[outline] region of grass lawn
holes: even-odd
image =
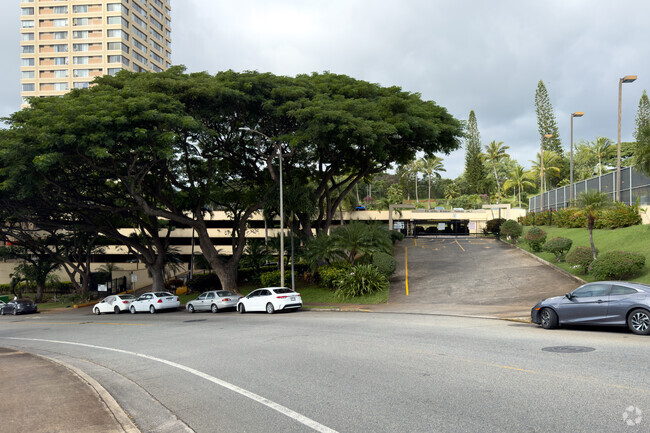
[[[640,276],[630,281],[650,284],[650,225],[639,225],[630,227],[615,229],[601,229],[593,231],[594,243],[600,253],[611,251],[624,251],[642,253],[646,258],[646,263]],[[590,247],[589,234],[587,228],[560,228],[549,226],[540,226],[547,234],[547,240],[556,237],[565,237],[573,240],[572,248],[579,246]],[[596,281],[591,275],[582,275],[565,262],[557,263],[553,254],[544,252],[534,254],[588,281]],[[518,246],[527,251],[531,251],[527,243],[520,239]],[[531,227],[525,227],[524,233]]]

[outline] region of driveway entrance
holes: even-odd
[[[392,278],[388,304],[394,307],[402,305],[418,312],[418,306],[437,312],[494,316],[527,315],[534,304],[546,297],[561,295],[578,287],[580,282],[532,258],[521,251],[497,240],[484,238],[417,238],[404,240],[397,245],[395,257],[399,262],[398,269]]]

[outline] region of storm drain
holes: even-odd
[[[559,353],[579,353],[595,351],[596,349],[591,347],[579,346],[557,346],[553,347],[548,347],[542,348],[543,351]]]

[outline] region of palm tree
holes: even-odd
[[[492,141],[489,145],[485,146],[486,151],[483,156],[492,166],[498,191],[497,194],[497,203],[500,203],[501,189],[498,177],[497,171],[497,167],[502,159],[509,155],[505,152],[510,147],[503,144],[502,140],[501,142]]]
[[[592,145],[591,150],[598,160],[598,172],[599,176],[602,176],[602,161],[610,155],[614,149],[613,142],[609,139],[605,137],[597,137],[596,141]]]
[[[439,178],[441,177],[439,172],[446,171],[442,163],[443,159],[436,156],[431,156],[421,159],[420,161],[423,172],[427,174],[428,178],[428,209],[431,210],[431,180],[432,174]]]
[[[458,186],[453,182],[446,186],[444,193],[445,197],[447,200],[447,205],[449,205],[451,199],[455,198],[455,197],[459,196],[459,193]]]
[[[310,239],[306,247],[306,253],[305,257],[313,271],[322,263],[332,263],[341,260],[346,260],[346,256],[335,242],[335,238],[322,232]]]
[[[415,190],[416,202],[419,203],[418,188],[418,177],[419,173],[423,170],[421,161],[415,160],[408,164],[407,165],[407,169],[410,175],[414,178],[415,182]]]
[[[518,198],[519,206],[521,209],[521,190],[527,187],[535,188],[535,184],[532,179],[534,175],[533,175],[532,171],[525,171],[523,167],[517,164],[513,170],[509,174],[509,178],[504,184],[504,189],[513,188],[513,191],[518,192]]]
[[[408,182],[410,179],[411,174],[408,165],[402,165],[397,168],[397,169],[396,173],[401,182],[403,180],[405,181],[407,185],[406,189],[407,195],[407,201],[410,201],[410,192],[408,186]]]
[[[544,192],[548,173],[549,174],[559,175],[561,170],[560,169],[561,160],[558,154],[549,150],[545,150],[543,153],[543,165],[544,169],[542,174],[540,171],[541,166],[540,163],[540,155],[538,152],[535,160],[529,160],[532,164],[532,172],[537,179],[542,179],[540,194]]]
[[[594,223],[599,211],[612,206],[612,201],[608,194],[597,190],[588,190],[580,193],[574,202],[575,206],[582,210],[582,212],[587,218],[590,241],[592,251],[593,259],[596,260],[596,250],[593,239],[593,231]]]

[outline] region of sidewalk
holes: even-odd
[[[0,400],[0,417],[3,433],[138,433],[140,431],[112,397],[96,381],[79,371],[74,371],[60,364],[36,355],[0,347],[0,376],[2,380],[3,396]]]

